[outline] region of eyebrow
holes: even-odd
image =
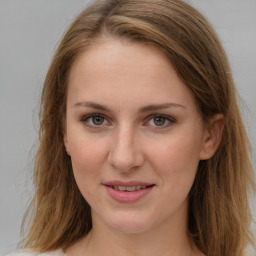
[[[103,111],[107,112],[111,112],[111,111],[107,106],[93,102],[80,102],[76,103],[72,106],[75,107],[83,107],[92,108]]]
[[[186,107],[182,105],[174,103],[165,103],[163,104],[153,104],[145,106],[140,108],[138,112],[141,113],[152,111],[153,111],[175,107],[186,109]],[[78,102],[73,105],[73,107],[86,107],[95,109],[100,110],[106,112],[112,112],[111,109],[104,105],[98,103],[92,102]]]
[[[173,103],[165,103],[163,104],[153,104],[140,108],[139,111],[141,113],[145,112],[158,110],[165,109],[173,107],[177,107],[184,108],[185,110],[185,106],[179,104]]]

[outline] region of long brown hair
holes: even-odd
[[[60,44],[53,59],[44,83],[41,99],[39,146],[34,167],[34,178],[35,194],[27,213],[28,220],[28,231],[24,240],[25,246],[43,252],[67,247],[89,232],[92,226],[89,206],[78,190],[73,175],[70,158],[66,153],[63,143],[62,127],[65,114],[67,87],[70,68],[78,55],[85,51],[102,35],[150,44],[155,46],[166,54],[180,77],[189,88],[205,121],[216,113],[222,113],[225,117],[225,126],[221,143],[216,153],[211,159],[200,162],[194,184],[189,195],[188,229],[192,238],[200,250],[208,256],[243,256],[248,243],[254,241],[250,231],[251,215],[248,199],[249,191],[255,187],[250,155],[251,157],[250,144],[243,123],[238,105],[238,98],[226,55],[214,31],[204,17],[193,8],[182,1],[176,0],[99,0],[83,11],[76,19],[70,27]]]

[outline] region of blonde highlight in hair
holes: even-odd
[[[252,218],[249,206],[248,195],[255,187],[251,159],[251,152],[249,140],[243,123],[238,105],[238,98],[227,58],[216,34],[204,17],[193,8],[180,0],[99,0],[83,11],[70,26],[54,56],[45,81],[41,99],[39,148],[36,157],[34,172],[35,195],[27,212],[28,222],[28,233],[24,240],[25,247],[29,247],[41,252],[67,247],[88,233],[92,226],[90,211],[90,207],[82,196],[77,187],[73,174],[70,158],[66,153],[63,141],[63,127],[65,121],[66,99],[69,71],[76,57],[94,44],[98,38],[111,37],[153,45],[165,53],[181,78],[191,91],[205,122],[215,114],[222,113],[225,117],[225,126],[221,143],[216,153],[211,159],[200,162],[194,184],[189,195],[188,229],[192,239],[203,253],[208,256],[241,256],[245,254],[245,250],[248,243],[254,243],[254,239],[250,231],[250,226]]]

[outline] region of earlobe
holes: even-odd
[[[223,115],[224,114],[217,114],[210,118],[210,119],[206,124],[203,140],[202,146],[200,154],[200,160],[206,160],[212,157],[215,153],[221,141],[225,123],[225,119]]]
[[[67,132],[63,131],[63,140],[66,151],[68,155],[70,155],[69,146],[66,133]]]
[[[67,118],[63,117],[62,124],[62,132],[63,140],[66,151],[67,154],[70,155],[70,153],[68,141],[67,137],[66,124],[66,119]]]
[[[68,147],[68,142],[64,141],[65,148],[68,155],[70,155],[69,146]]]

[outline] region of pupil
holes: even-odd
[[[104,118],[99,116],[95,116],[94,118],[93,116],[93,123],[96,125],[100,125],[104,122]]]
[[[154,121],[155,125],[160,126],[164,125],[165,121],[165,118],[161,117],[157,117],[153,119],[155,120]]]

